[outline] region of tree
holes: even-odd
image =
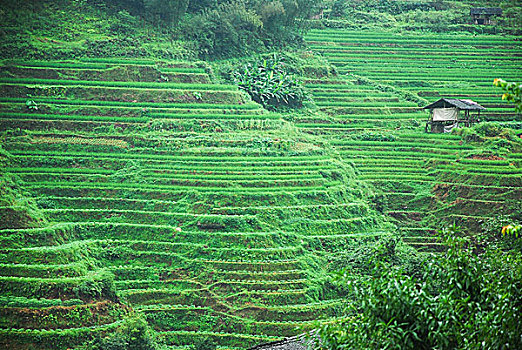
[[[265,47],[259,38],[263,24],[261,20],[254,10],[248,6],[246,2],[242,0],[237,0],[224,3],[219,5],[214,8],[208,8],[193,16],[183,23],[182,28],[185,38],[196,44],[199,55],[202,59],[212,59],[223,58],[246,55]]]
[[[190,0],[187,11],[190,13],[195,13],[201,11],[205,9],[216,7],[218,3],[218,0]]]
[[[338,18],[343,17],[348,6],[348,4],[346,1],[342,0],[337,0],[332,4],[331,14],[330,16],[334,18]]]
[[[169,26],[173,26],[177,25],[184,15],[187,9],[189,4],[189,0],[144,0],[144,6],[148,14],[154,18],[154,22],[159,25],[160,24],[157,20]]]

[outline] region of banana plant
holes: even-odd
[[[302,106],[302,102],[308,98],[304,89],[297,78],[287,72],[283,61],[276,53],[270,57],[261,59],[253,63],[248,63],[234,73],[234,80],[238,87],[248,93],[254,101],[262,104],[266,107],[271,109],[284,106],[287,107],[298,108]]]

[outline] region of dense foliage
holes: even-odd
[[[283,106],[294,107],[301,107],[303,102],[307,97],[303,87],[297,79],[297,78],[289,73],[284,62],[280,59],[278,55],[274,54],[273,56],[262,58],[254,62],[248,63],[238,70],[234,72],[234,81],[239,88],[247,92],[253,100],[270,108]]]
[[[47,224],[44,216],[37,206],[34,200],[20,185],[20,180],[18,176],[9,173],[3,170],[8,166],[12,165],[13,157],[10,153],[6,151],[0,145],[0,230],[12,227],[26,228],[27,227],[37,227]]]
[[[217,0],[199,1],[189,0],[177,1],[140,0],[135,1],[122,1],[110,2],[111,6],[130,12],[148,21],[172,30],[172,35],[187,40],[200,57],[206,59],[212,59],[242,55],[262,51],[266,49],[297,44],[301,43],[300,31],[304,26],[305,22],[316,10],[321,1],[313,0],[275,0],[271,1],[249,0]]]
[[[310,0],[288,1],[231,0],[233,1],[220,2],[216,5],[207,7],[196,13],[188,16],[180,28],[186,39],[192,42],[201,58],[210,59],[238,56],[261,51],[272,48],[301,44],[300,30],[304,28],[305,20],[313,14],[319,1]]]
[[[442,233],[446,238],[447,252],[427,259],[418,274],[409,275],[380,261],[375,264],[371,278],[361,284],[351,282],[349,277],[345,277],[345,282],[352,287],[356,297],[344,320],[323,327],[321,333],[324,349],[364,349],[375,348],[406,349],[519,349],[522,345],[522,264],[520,252],[506,252],[487,247],[479,253],[464,239],[456,235],[458,230],[453,228]]]
[[[93,350],[162,350],[166,348],[156,342],[155,336],[144,318],[139,315],[133,315],[133,316],[126,318],[123,324],[113,332],[104,337],[98,337],[85,347],[86,349]]]

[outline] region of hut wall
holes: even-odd
[[[434,108],[432,114],[432,119],[434,122],[441,121],[454,121],[458,120],[459,109],[455,108]]]

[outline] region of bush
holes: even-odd
[[[144,318],[138,315],[135,315],[126,319],[122,327],[118,328],[117,331],[106,337],[95,339],[90,346],[90,349],[95,350],[154,350],[165,349],[161,345],[156,342],[154,333],[150,328]]]
[[[2,167],[13,166],[13,157],[10,153],[6,151],[0,146],[0,229],[15,228],[27,228],[44,226],[47,222],[44,213],[40,210],[35,202],[34,198],[30,197],[30,194],[25,192],[21,185],[22,181],[17,175],[5,172]]]
[[[123,11],[119,11],[115,17],[115,21],[111,23],[109,29],[112,33],[116,34],[120,34],[126,36],[131,36],[136,34],[138,23],[137,19],[131,15],[125,10],[121,10]]]
[[[496,156],[511,152],[519,152],[522,147],[522,140],[517,135],[518,131],[495,122],[483,122],[469,128],[468,127],[456,129],[453,133],[460,136],[467,142],[478,142],[482,143],[482,149],[477,149],[467,152],[466,156],[478,155],[482,153],[485,155],[490,154]]]
[[[124,167],[114,173],[110,175],[111,180],[115,182],[124,183],[142,183],[146,182],[144,175],[144,170],[138,162],[132,160],[127,163]]]
[[[475,129],[476,133],[482,136],[489,137],[493,137],[498,136],[502,133],[502,129],[498,124],[491,122],[487,122],[485,123],[481,123],[474,126],[474,131]]]
[[[288,73],[287,69],[284,63],[276,53],[268,58],[262,58],[252,63],[248,63],[234,73],[234,81],[238,87],[248,93],[253,100],[268,108],[286,107],[297,108],[302,107],[304,101],[308,99],[304,89],[296,77]]]
[[[333,3],[332,8],[330,13],[330,17],[337,18],[342,17],[345,15],[345,11],[348,6],[348,5],[345,1],[341,0],[337,0]]]
[[[86,56],[91,57],[145,57],[149,55],[143,47],[136,46],[136,40],[129,38],[123,38],[117,37],[112,39],[90,40],[86,40],[84,45]]]
[[[506,252],[489,249],[478,255],[468,241],[458,237],[458,229],[453,228],[440,233],[446,238],[447,252],[427,259],[420,274],[416,276],[408,275],[386,263],[378,262],[374,266],[373,277],[353,287],[355,299],[348,317],[339,322],[323,326],[320,332],[324,349],[371,349],[384,348],[417,349],[522,349],[522,263],[521,255],[516,252]]]
[[[174,26],[178,24],[178,23],[184,15],[189,3],[189,0],[142,0],[148,16],[148,20],[152,19],[155,24],[160,25]]]
[[[236,1],[222,4],[214,8],[207,9],[196,15],[187,18],[181,26],[186,38],[195,44],[200,58],[205,59],[214,59],[230,57],[240,55],[246,55],[264,48],[264,44],[260,40],[260,31],[263,24],[259,16],[242,1]]]
[[[370,132],[365,132],[360,134],[356,134],[353,138],[353,139],[366,141],[373,141],[392,142],[394,141],[398,138],[393,134],[382,133]]]
[[[110,272],[106,270],[99,270],[92,274],[74,289],[77,297],[83,300],[106,298],[113,300],[117,300],[116,292],[116,288],[114,282],[114,275]]]

